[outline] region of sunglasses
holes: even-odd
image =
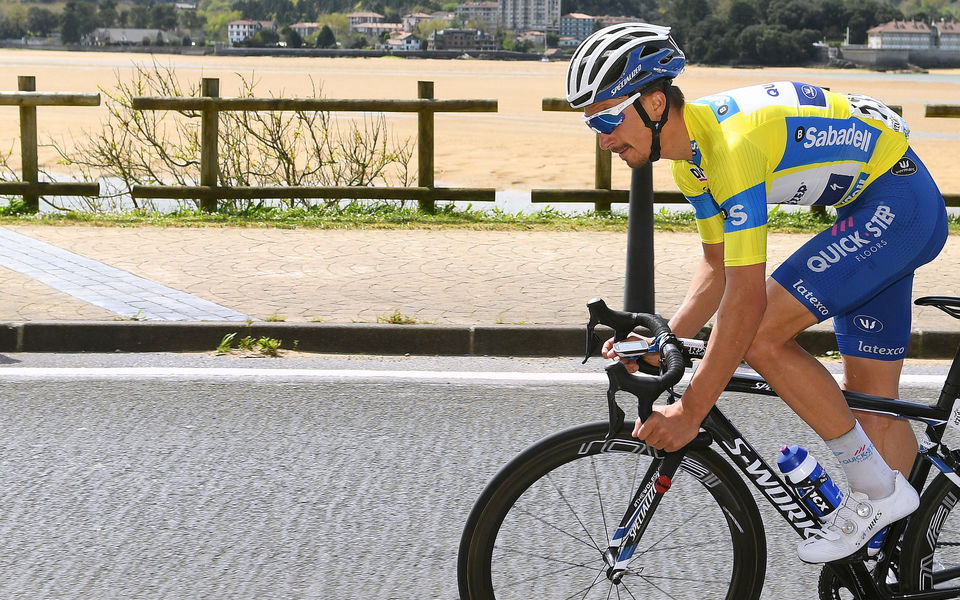
[[[611,134],[624,120],[623,111],[642,95],[640,93],[636,93],[617,105],[590,115],[583,115],[583,120],[591,130],[599,134]]]

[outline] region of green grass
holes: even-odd
[[[533,214],[510,213],[498,209],[454,208],[452,204],[442,205],[432,214],[388,203],[370,204],[355,203],[341,208],[314,207],[283,210],[273,207],[239,210],[222,209],[215,213],[203,213],[198,210],[184,209],[170,213],[135,211],[118,214],[100,214],[69,212],[54,214],[32,215],[17,210],[20,206],[0,207],[0,225],[27,224],[110,226],[120,227],[150,226],[167,227],[246,227],[328,229],[426,229],[455,228],[480,230],[575,231],[627,231],[626,214],[587,212],[576,214],[567,214],[548,206]],[[769,213],[769,231],[779,233],[816,233],[835,222],[832,210],[820,215],[805,210],[787,212],[773,206]],[[654,228],[663,231],[696,232],[696,222],[692,211],[675,212],[664,209],[654,214]],[[960,218],[950,217],[951,233],[960,233]]]

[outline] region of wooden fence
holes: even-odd
[[[19,106],[20,120],[21,156],[22,182],[0,182],[0,195],[22,196],[25,203],[34,211],[39,210],[39,196],[97,196],[100,192],[99,183],[56,183],[39,181],[37,131],[38,133],[37,106],[100,106],[100,94],[58,93],[41,93],[36,91],[36,81],[34,76],[18,76],[18,92],[0,92],[0,106]]]
[[[294,198],[395,199],[416,199],[423,210],[433,212],[436,200],[495,201],[494,188],[437,188],[434,182],[434,114],[440,112],[498,112],[497,100],[481,99],[435,100],[433,81],[418,81],[418,97],[414,100],[241,98],[219,98],[219,79],[205,77],[201,83],[201,97],[142,97],[133,99],[133,108],[139,110],[195,111],[201,113],[201,149],[200,182],[197,186],[134,185],[132,193],[135,198],[200,199],[202,211],[215,211],[218,199],[290,199]],[[414,112],[418,115],[417,155],[418,159],[418,185],[414,187],[308,186],[219,186],[218,120],[222,111],[303,111]],[[37,210],[40,196],[98,196],[100,191],[99,183],[55,183],[38,181],[37,106],[100,106],[100,94],[58,93],[36,93],[34,76],[19,76],[17,92],[0,92],[0,106],[20,106],[22,182],[0,182],[0,195],[21,196],[31,209]],[[595,189],[536,189],[531,191],[531,202],[539,203],[593,202],[597,211],[609,211],[613,203],[629,202],[629,190],[611,190],[612,153],[600,148],[598,138],[595,156]],[[960,105],[928,104],[924,116],[960,118]],[[542,111],[577,112],[563,98],[543,98]],[[655,192],[655,202],[667,204],[686,203],[684,197],[677,191]],[[960,194],[944,194],[947,206],[960,207]]]
[[[611,190],[611,152],[600,148],[598,134],[596,146],[595,171],[595,189],[536,189],[531,191],[531,203],[573,203],[594,202],[596,211],[609,211],[613,202],[625,203],[629,201],[629,190]],[[960,105],[931,104],[925,106],[925,117],[949,117],[960,118]],[[543,98],[542,103],[542,111],[582,112],[582,109],[572,109],[564,98]],[[683,204],[687,202],[683,195],[678,191],[654,191],[654,202],[660,204]],[[960,208],[960,194],[943,194],[947,206]],[[898,105],[887,105],[892,109],[902,116],[902,107]],[[811,207],[823,211],[825,207]]]
[[[433,82],[418,81],[418,98],[414,100],[356,100],[257,98],[219,98],[219,79],[203,78],[200,98],[169,97],[144,97],[133,99],[132,107],[138,110],[197,111],[201,113],[201,176],[199,186],[155,186],[135,185],[131,194],[136,198],[160,198],[199,199],[203,211],[215,211],[218,199],[338,198],[417,199],[422,210],[433,212],[436,200],[494,201],[496,189],[492,188],[437,188],[434,184],[434,114],[438,112],[497,112],[498,100],[435,100]],[[219,185],[218,143],[218,116],[220,111],[315,111],[416,112],[418,116],[418,187],[294,186],[228,187]]]

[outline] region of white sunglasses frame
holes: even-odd
[[[596,133],[601,134],[606,133],[596,130],[590,123],[590,121],[597,116],[606,115],[619,115],[623,113],[627,107],[633,104],[636,100],[642,96],[642,92],[637,92],[630,96],[624,101],[616,105],[589,115],[583,114],[582,119],[589,128]],[[615,129],[610,132],[611,134]]]

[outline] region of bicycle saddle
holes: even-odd
[[[933,306],[943,311],[954,318],[960,319],[960,297],[938,296],[925,296],[915,300],[915,305],[926,306]]]

